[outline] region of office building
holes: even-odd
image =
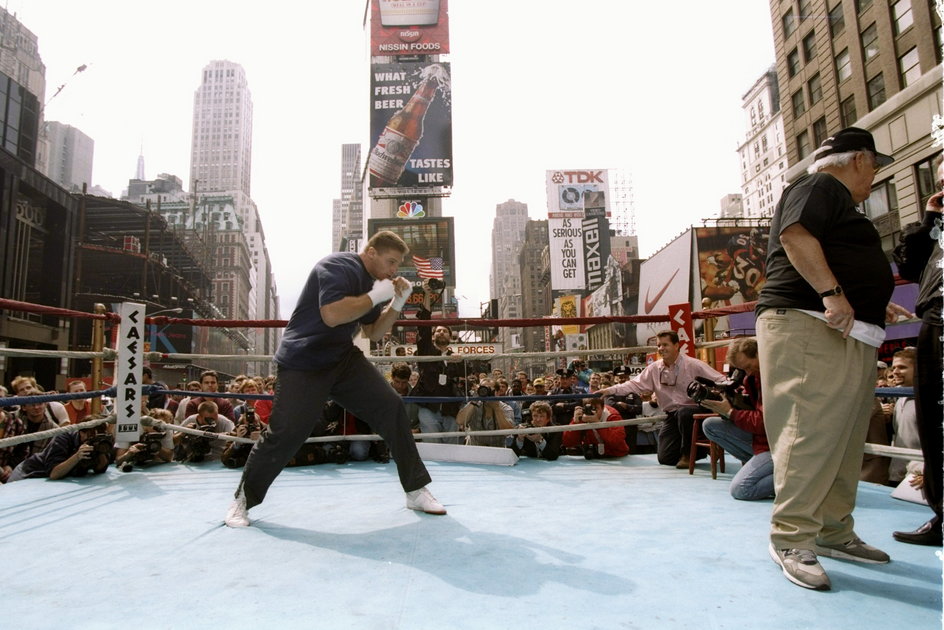
[[[857,126],[871,131],[880,150],[895,156],[895,163],[878,171],[871,196],[862,206],[882,235],[885,251],[893,249],[902,225],[920,219],[928,196],[934,191],[931,161],[941,150],[934,146],[930,133],[933,116],[941,114],[942,93],[941,44],[941,20],[931,0],[829,0],[770,0],[776,55],[776,64],[788,164],[787,183],[800,176],[812,160],[811,155],[824,139],[844,127]]]

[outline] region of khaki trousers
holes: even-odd
[[[864,446],[874,395],[877,349],[852,338],[843,339],[840,333],[814,317],[793,309],[767,309],[757,318],[757,334],[763,393],[765,426],[773,457],[775,496],[772,518],[771,540],[775,547],[813,549],[815,543],[834,544],[846,542],[855,536],[853,516]]]

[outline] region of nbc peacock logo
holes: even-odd
[[[412,201],[408,201],[400,205],[398,209],[397,216],[400,218],[420,218],[425,217],[425,210],[420,202]]]

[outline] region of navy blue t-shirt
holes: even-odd
[[[311,272],[288,324],[284,331],[279,347],[275,355],[275,361],[282,368],[300,370],[323,369],[335,365],[349,348],[360,324],[371,324],[379,318],[384,305],[378,305],[359,319],[332,328],[326,325],[321,317],[320,308],[338,301],[345,297],[363,295],[372,289],[375,280],[368,272],[358,254],[349,252],[332,253],[317,263]]]

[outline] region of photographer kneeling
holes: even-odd
[[[13,469],[8,479],[8,483],[24,479],[47,477],[52,480],[60,479],[68,476],[83,477],[90,473],[99,474],[105,471],[113,458],[114,448],[113,438],[108,434],[104,424],[94,428],[59,434],[52,438],[43,450],[29,456]]]
[[[512,442],[510,446],[517,456],[527,456],[533,458],[540,458],[550,461],[558,459],[561,450],[562,436],[561,432],[549,433],[518,434]],[[550,425],[553,413],[549,404],[544,401],[536,401],[530,405],[530,421],[519,424],[517,428],[542,427]]]
[[[199,436],[182,433],[177,433],[174,437],[175,450],[174,459],[181,462],[196,462],[219,460],[229,441],[220,439],[215,439],[205,436]],[[229,418],[218,413],[217,404],[211,401],[203,401],[198,406],[197,413],[187,418],[182,426],[188,428],[219,434],[228,434],[234,430],[234,424]]]
[[[734,477],[730,487],[731,496],[740,500],[760,500],[774,497],[773,463],[764,425],[759,364],[756,340],[749,338],[739,338],[732,341],[728,348],[727,360],[730,366],[744,371],[746,375],[740,389],[741,395],[738,406],[750,406],[750,409],[733,408],[730,400],[726,397],[721,400],[703,399],[700,404],[723,416],[708,418],[703,422],[703,430],[708,438],[739,459],[743,465]]]
[[[132,445],[117,443],[115,461],[117,467],[124,472],[130,472],[135,464],[140,466],[154,462],[161,463],[171,462],[173,458],[174,442],[170,430],[160,431],[151,426],[143,425],[141,434],[138,441]],[[173,414],[165,409],[148,409],[145,414],[166,424],[173,424]]]
[[[494,401],[472,400],[460,409],[456,417],[459,430],[466,430],[466,426],[471,431],[509,429],[514,427],[514,413],[510,406],[500,401]],[[466,438],[466,445],[505,447],[505,436],[497,436],[470,436]],[[495,381],[491,379],[483,379],[478,386],[476,392],[477,398],[495,397]]]
[[[625,431],[623,425],[605,428],[564,432],[562,441],[564,448],[576,448],[581,450],[585,458],[590,459],[608,457],[624,457],[630,452],[625,437]],[[576,407],[571,425],[576,425],[586,423],[611,422],[623,420],[615,408],[605,405],[601,397],[583,399],[583,405]]]
[[[240,415],[233,433],[236,437],[251,439],[256,442],[261,438],[264,428],[261,421],[256,414],[254,406],[247,404]],[[253,445],[229,440],[221,455],[221,461],[227,468],[240,468],[244,466]]]

